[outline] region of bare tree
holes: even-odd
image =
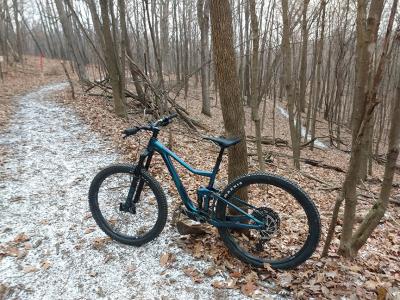
[[[247,161],[247,151],[244,126],[245,119],[243,106],[241,104],[240,99],[239,80],[236,68],[236,61],[233,42],[232,14],[229,0],[210,0],[212,32],[213,50],[215,60],[217,79],[219,83],[219,90],[226,135],[229,137],[239,137],[243,140],[239,144],[229,149],[228,174],[229,180],[232,180],[238,176],[247,173],[248,168]]]
[[[201,76],[202,98],[202,113],[208,116],[211,116],[211,108],[209,90],[209,83],[208,72],[209,64],[208,66],[209,48],[209,12],[209,0],[198,0],[197,5],[197,11],[198,21],[200,29],[201,39],[201,45],[200,49],[201,55]]]
[[[104,54],[111,83],[114,101],[114,108],[116,114],[122,117],[126,117],[127,115],[125,103],[125,95],[122,89],[123,85],[119,67],[118,54],[114,46],[115,42],[112,36],[111,31],[111,27],[109,13],[109,4],[107,0],[100,0],[100,4],[102,20],[102,30],[104,38],[105,44]]]

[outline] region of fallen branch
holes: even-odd
[[[326,164],[321,161],[318,161],[310,159],[299,159],[306,164],[312,165],[313,166],[322,168],[327,169],[333,170],[342,173],[346,173],[346,171],[339,167]]]
[[[326,169],[330,169],[341,173],[346,173],[346,171],[339,167],[330,165],[327,164],[322,161],[317,161],[312,159],[304,158],[300,158],[300,161],[306,164],[308,164],[317,167]],[[285,157],[293,159],[293,157],[292,155],[288,155],[286,154],[273,151],[269,151],[268,155],[269,154],[272,154],[278,156]]]
[[[261,138],[261,144],[269,145],[282,146],[286,147],[289,145],[288,141],[280,138],[275,138],[275,141],[273,138],[267,137],[266,136]],[[248,135],[247,137],[247,141],[255,143],[256,142],[256,138],[254,136]]]

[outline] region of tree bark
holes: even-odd
[[[197,12],[199,27],[200,27],[201,41],[200,53],[201,57],[201,77],[202,99],[202,113],[208,116],[211,116],[211,109],[209,87],[208,70],[209,66],[207,62],[208,61],[209,51],[208,35],[209,31],[209,0],[198,0],[197,5]]]
[[[76,65],[78,72],[79,79],[83,81],[87,79],[87,75],[84,62],[79,50],[76,42],[74,37],[72,23],[66,13],[64,5],[62,0],[56,0],[55,2],[64,34],[66,38],[69,50],[70,50],[70,59],[72,59]]]
[[[296,118],[294,108],[295,104],[294,89],[292,82],[292,60],[290,40],[291,34],[291,29],[289,21],[289,15],[288,0],[282,0],[283,33],[282,38],[282,52],[284,61],[283,68],[285,89],[286,87],[289,117],[289,122],[292,145],[293,155],[293,159],[294,165],[296,169],[300,169],[300,139],[298,134],[298,130],[297,126],[301,126],[298,121],[296,125]]]
[[[118,116],[125,117],[127,116],[127,113],[124,101],[125,96],[121,87],[121,79],[117,54],[114,47],[114,41],[111,34],[109,12],[108,0],[100,0],[100,4],[102,20],[103,21],[102,28],[105,43],[105,47],[104,52],[108,71],[110,78],[112,88],[114,103],[114,108],[115,112]]]
[[[228,150],[228,176],[230,181],[248,171],[247,156],[247,151],[244,126],[245,122],[244,110],[240,100],[239,80],[236,68],[236,58],[233,43],[232,15],[229,0],[210,0],[212,32],[213,50],[215,61],[217,78],[219,86],[220,99],[226,135],[229,137],[240,137],[242,141]]]
[[[262,149],[261,138],[261,122],[259,113],[259,109],[261,101],[261,97],[259,97],[258,79],[259,69],[259,25],[258,18],[256,12],[256,4],[255,0],[250,0],[249,3],[250,8],[251,28],[251,36],[253,44],[252,58],[251,65],[251,88],[250,101],[252,113],[252,120],[255,126],[256,140],[257,153],[258,157],[259,167],[261,171],[265,171],[265,166]]]

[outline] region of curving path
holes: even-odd
[[[16,99],[18,107],[7,132],[0,133],[0,146],[7,148],[9,153],[0,167],[0,299],[3,292],[10,299],[204,299],[244,298],[238,291],[214,289],[210,284],[215,280],[223,280],[223,274],[212,279],[206,278],[203,283],[195,284],[181,271],[186,267],[193,267],[202,272],[210,266],[207,262],[197,261],[175,245],[179,234],[168,225],[158,239],[140,248],[122,246],[113,242],[104,243],[104,236],[88,213],[87,192],[91,180],[102,167],[118,160],[119,156],[110,144],[94,133],[69,109],[48,99],[48,95],[65,87],[65,83],[49,85]],[[168,268],[160,266],[160,258],[165,251],[176,255],[176,261]]]

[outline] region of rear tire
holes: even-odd
[[[92,181],[89,192],[89,204],[92,215],[98,225],[108,236],[117,241],[124,244],[136,246],[140,246],[156,238],[162,231],[166,223],[167,217],[167,201],[164,193],[159,183],[143,169],[139,176],[144,180],[144,187],[141,194],[141,198],[137,205],[135,214],[120,211],[119,208],[120,203],[124,203],[128,194],[131,181],[135,177],[134,173],[135,165],[112,165],[99,172]],[[117,228],[121,226],[128,227],[129,232],[123,232]],[[112,187],[106,186],[110,180],[112,182],[113,177],[117,184],[113,183]],[[120,224],[116,225],[119,220],[121,220]],[[116,196],[112,199],[115,194]]]
[[[266,173],[255,173],[240,177],[229,184],[222,193],[223,197],[231,201],[235,201],[239,191],[246,191],[247,201],[257,208],[248,208],[246,213],[253,214],[258,219],[263,214],[265,224],[272,219],[276,221],[271,234],[254,229],[243,231],[219,227],[219,233],[223,241],[232,254],[244,262],[255,267],[263,267],[266,263],[277,269],[291,269],[305,262],[314,252],[318,244],[320,236],[320,219],[318,211],[315,205],[305,192],[294,183],[282,177]],[[216,217],[224,221],[228,214],[234,215],[235,213],[230,212],[226,203],[218,201],[216,208]],[[256,246],[250,244],[254,241]],[[288,200],[294,200],[292,204]]]

